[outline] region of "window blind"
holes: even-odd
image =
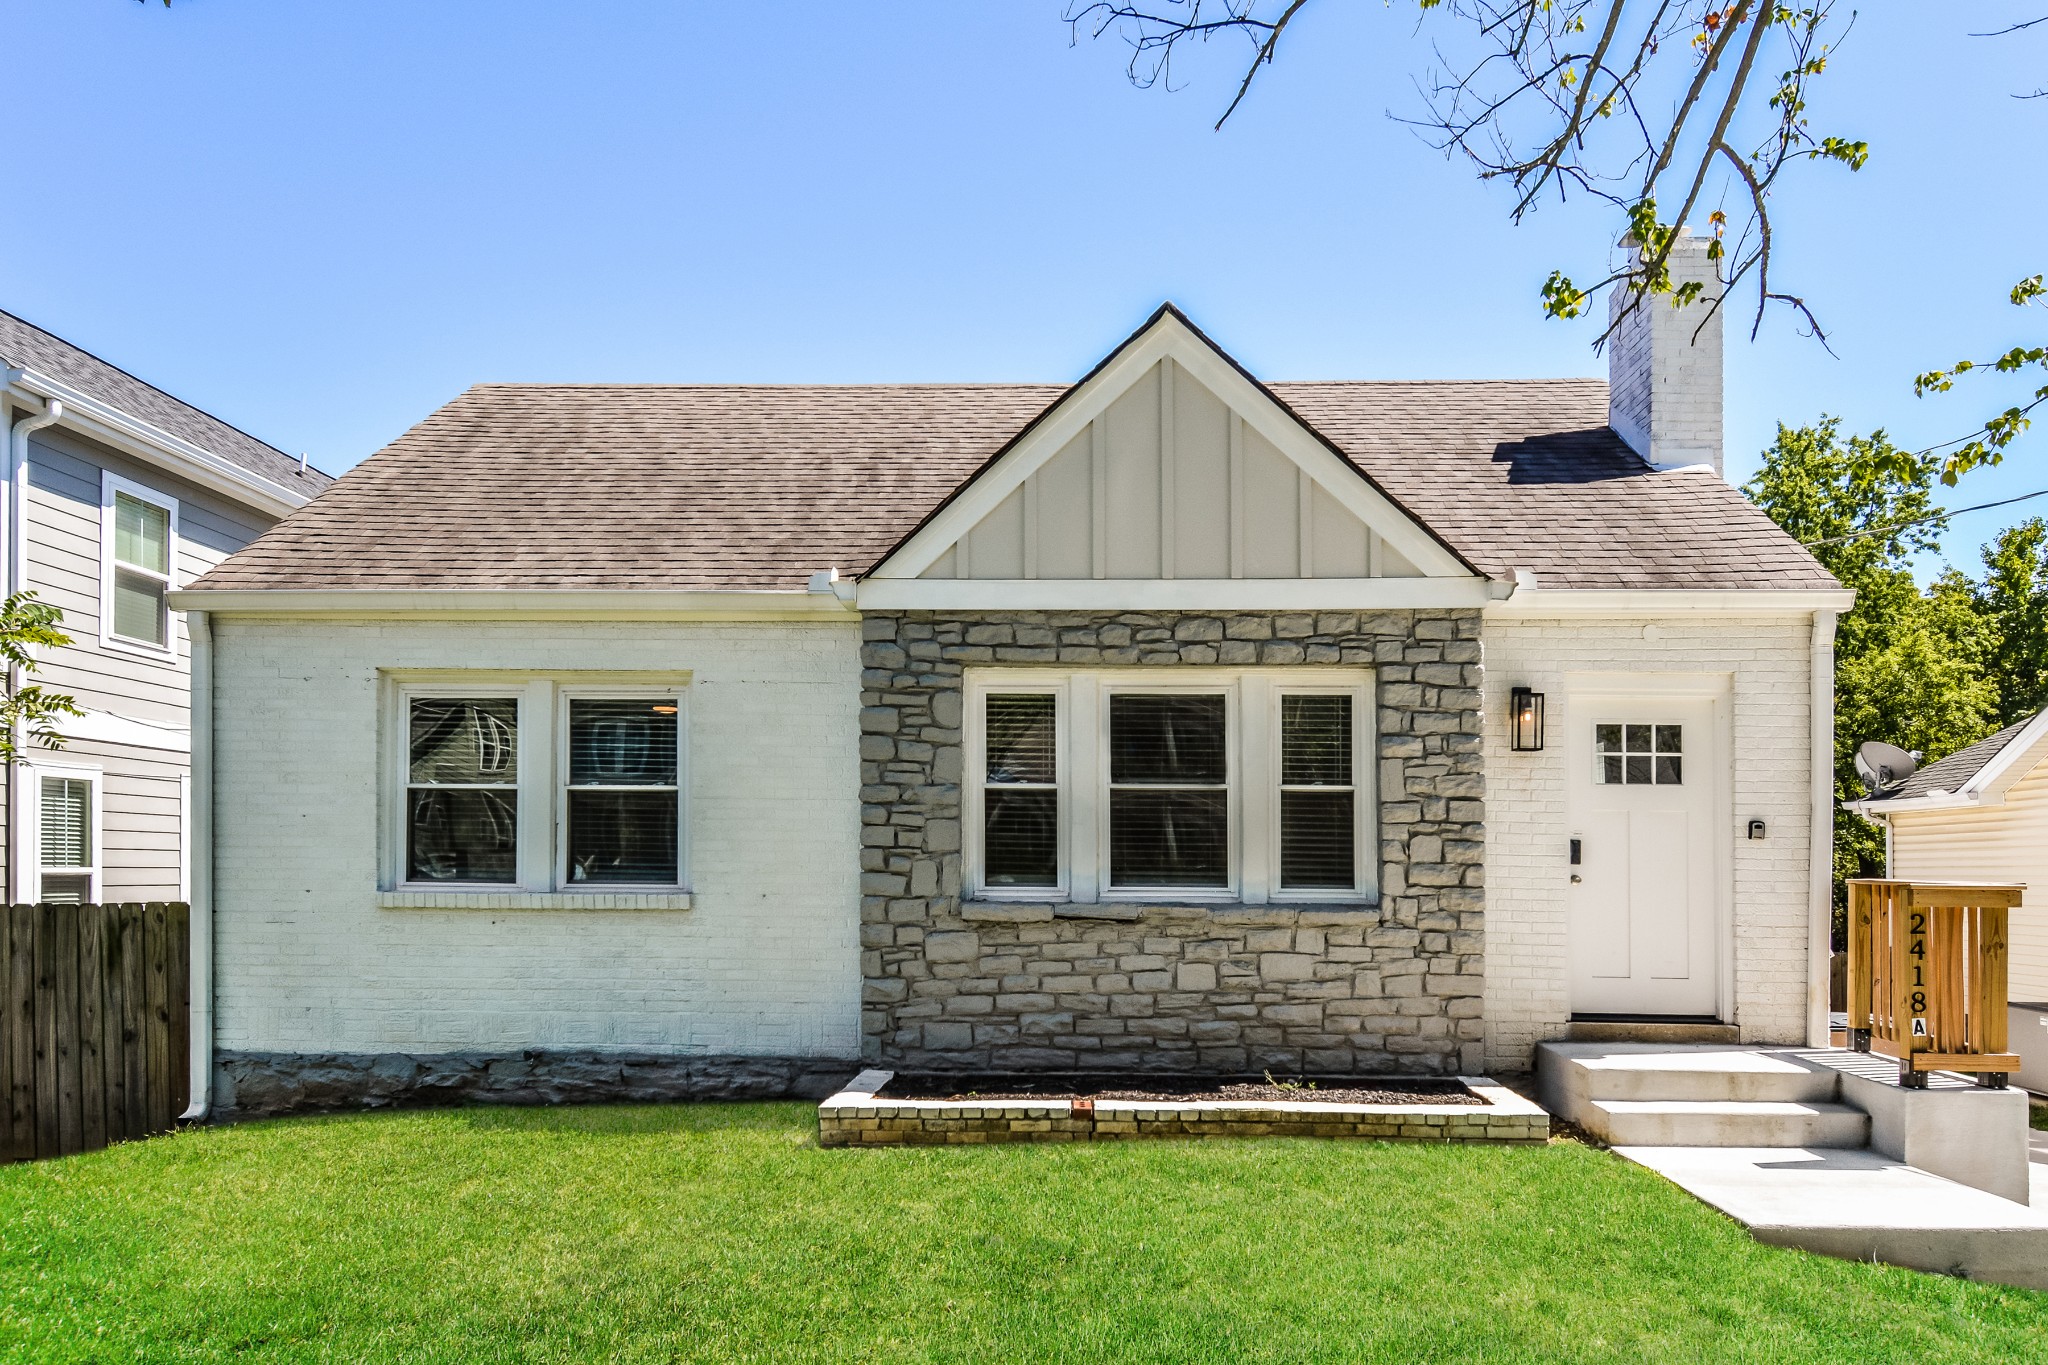
[[[566,798],[568,879],[577,883],[675,884],[679,876],[678,700],[671,698],[609,699],[574,698],[569,701],[569,777]]]
[[[409,710],[407,818],[407,880],[510,884],[517,880],[517,752],[518,706],[515,698],[413,698]]]
[[[90,845],[90,782],[83,779],[42,777],[40,787],[41,824],[40,833],[41,865],[47,868],[71,868],[92,866],[92,851]]]
[[[1058,850],[1059,795],[1057,789],[1057,697],[1049,692],[989,695],[984,701],[985,770],[983,776],[984,832],[984,880],[990,886],[1051,888],[1059,885]]]
[[[1229,885],[1228,735],[1226,697],[1221,694],[1116,693],[1110,697],[1110,870],[1112,887],[1208,889]]]
[[[1336,694],[1289,694],[1281,696],[1281,886],[1286,889],[1344,889],[1356,885],[1356,795],[1353,770],[1352,696]]]

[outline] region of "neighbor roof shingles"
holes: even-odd
[[[1944,758],[1918,769],[1902,783],[1875,799],[1898,800],[1936,793],[1956,793],[1996,758],[2035,718],[2028,717]]]
[[[308,466],[302,469],[298,459],[142,381],[94,355],[11,314],[0,311],[0,361],[11,367],[33,370],[169,434],[182,439],[290,491],[313,497],[331,485],[334,478]]]
[[[200,589],[413,588],[800,589],[816,569],[864,572],[1066,390],[1058,385],[753,386],[482,385],[463,393],[193,586]],[[1653,473],[1606,428],[1606,386],[1597,380],[1272,384],[1269,389],[1478,569],[1500,579],[1530,569],[1544,588],[1831,588],[1835,581],[1760,512],[1710,472]]]

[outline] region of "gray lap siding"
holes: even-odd
[[[873,613],[865,618],[861,686],[863,1056],[901,1069],[1279,1069],[1334,1074],[1473,1072],[1481,1067],[1485,891],[1480,614],[1472,609],[1352,613],[1051,612]],[[1171,668],[1252,665],[1371,665],[1377,693],[1379,899],[1374,905],[996,905],[963,900],[963,673],[977,664]]]

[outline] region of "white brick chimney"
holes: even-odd
[[[1644,296],[1614,330],[1608,342],[1610,373],[1610,425],[1644,460],[1663,468],[1704,464],[1723,474],[1723,325],[1719,309],[1702,326],[1709,304],[1720,292],[1715,263],[1707,258],[1709,243],[1681,228],[1670,253],[1669,266],[1674,286],[1697,280],[1704,288],[1699,298],[1682,308],[1673,308],[1671,295]],[[1632,299],[1624,288],[1610,292],[1610,322]]]

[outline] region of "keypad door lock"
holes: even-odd
[[[1582,839],[1574,837],[1569,840],[1569,862],[1571,866],[1578,867],[1582,862]],[[1570,881],[1575,884],[1582,883],[1582,876],[1576,871],[1570,874]]]

